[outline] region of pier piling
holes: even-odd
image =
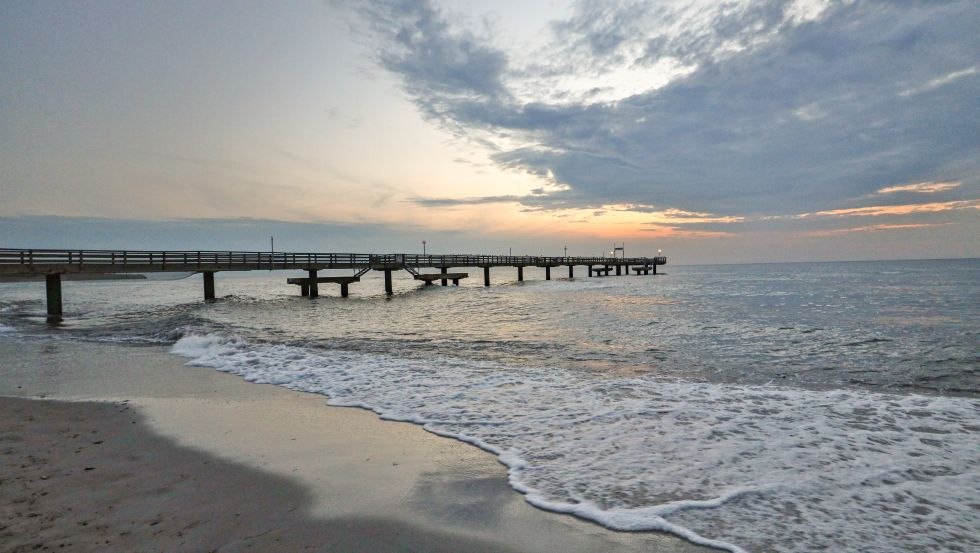
[[[483,267],[484,271],[484,283],[485,287],[489,287],[490,285],[490,268],[489,266],[485,266]]]
[[[313,269],[308,270],[309,282],[309,297],[312,298],[318,297],[318,291],[317,270]]]
[[[448,273],[448,267],[440,267],[440,273],[444,275]],[[447,286],[447,278],[443,278],[442,280],[441,278],[441,285],[443,286]]]
[[[574,278],[574,266],[570,264],[568,267],[568,278],[570,279]]]
[[[215,300],[215,294],[214,271],[204,271],[202,274],[203,278],[204,294],[204,300]]]
[[[521,282],[524,280],[523,270],[523,266],[519,266],[517,267],[518,275],[518,281]]]
[[[546,266],[545,268],[545,272],[546,280],[551,280],[551,268],[550,266]]]
[[[384,275],[385,289],[386,295],[390,296],[393,295],[392,274],[392,269],[384,269]]]
[[[61,277],[60,273],[46,275],[47,320],[50,322],[57,322],[62,320],[63,313],[61,283]]]

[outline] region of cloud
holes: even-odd
[[[654,224],[644,226],[639,229],[641,232],[648,233],[651,237],[666,238],[716,238],[729,237],[735,234],[725,231],[697,230],[688,229],[681,227],[668,225]]]
[[[927,223],[909,223],[907,224],[880,224],[856,227],[819,230],[808,232],[807,235],[816,237],[825,236],[835,236],[844,234],[877,232],[901,230],[908,230],[947,226],[946,223],[933,224]]]
[[[947,74],[935,78],[920,86],[903,91],[900,95],[907,96],[934,89],[947,84],[960,78],[970,76],[977,74],[980,69],[976,65],[965,69],[953,71]]]
[[[895,215],[906,215],[918,213],[932,213],[970,209],[980,209],[980,200],[964,200],[960,201],[938,202],[915,204],[872,206],[819,211],[812,215],[833,217],[850,216],[872,216]],[[812,214],[804,214],[799,216],[804,218]]]
[[[737,216],[823,211],[828,212],[878,192],[886,182],[963,182],[964,190],[980,186],[976,99],[980,93],[980,74],[973,70],[980,47],[980,5],[971,0],[936,3],[879,0],[841,3],[789,1],[709,3],[688,8],[680,3],[578,3],[574,15],[553,25],[553,51],[534,52],[535,60],[493,44],[493,38],[468,30],[423,0],[375,2],[359,11],[369,22],[379,64],[398,75],[410,99],[431,122],[490,148],[492,162],[565,187],[518,200],[528,206],[542,208],[595,208],[611,204],[633,204]],[[591,86],[625,67],[638,72],[665,63],[679,70],[665,73],[667,81],[613,101],[598,101],[569,88],[544,92],[540,83],[585,82]]]
[[[501,196],[474,197],[464,198],[429,198],[417,197],[408,199],[410,202],[423,207],[449,207],[466,206],[501,203],[520,203],[526,199],[527,196],[507,195]]]
[[[905,192],[931,194],[952,190],[961,186],[962,182],[924,182],[918,183],[890,186],[882,188],[877,191],[878,195]]]

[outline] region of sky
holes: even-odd
[[[709,263],[980,257],[980,11],[980,2],[968,1],[860,0],[513,1],[433,0],[240,2],[16,1],[0,2],[0,247],[267,250],[306,251],[411,252],[448,253],[498,253],[600,255],[623,243],[628,255],[666,254],[671,263]]]

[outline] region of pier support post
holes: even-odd
[[[308,270],[309,282],[309,297],[314,298],[318,296],[317,270],[313,269]]]
[[[485,266],[483,267],[484,271],[484,283],[485,287],[489,287],[490,285],[490,268],[489,266]]]
[[[616,265],[616,276],[620,276],[622,275],[621,271],[622,267],[621,265]]]
[[[569,265],[568,268],[568,278],[570,279],[574,278],[574,267],[573,265]]]
[[[519,266],[517,267],[518,275],[518,281],[521,282],[524,280],[523,270],[523,266]]]
[[[301,284],[300,286],[301,292],[301,296],[304,297],[308,297],[309,295],[309,285],[307,284]]]
[[[625,266],[625,275],[628,276],[629,276],[630,272],[630,268],[628,264],[626,265]]]
[[[588,265],[588,275],[589,277],[593,277],[593,267],[592,265]]]
[[[551,280],[551,268],[550,266],[546,266],[545,268],[546,276],[546,280]]]
[[[652,274],[655,275],[657,274],[657,266],[655,262],[652,266]]]
[[[46,275],[47,322],[57,322],[62,320],[63,313],[61,285],[61,277],[60,273]]]
[[[393,295],[392,276],[392,269],[385,269],[384,272],[385,291],[388,296]]]
[[[348,297],[349,293],[349,283],[343,282],[341,282],[340,285],[341,297],[345,297],[344,298]]]
[[[459,280],[457,277],[456,279],[452,279],[453,285],[455,286],[459,286]]]
[[[204,295],[204,300],[214,300],[215,298],[214,271],[205,271],[201,274],[203,275]]]
[[[444,275],[448,273],[448,267],[440,267],[440,273]],[[443,286],[447,286],[447,280],[448,279],[445,278],[441,279],[441,285]]]

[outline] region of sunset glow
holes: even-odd
[[[218,5],[11,3],[0,8],[0,101],[4,106],[0,229],[9,245],[128,246],[105,225],[159,230],[132,233],[147,247],[187,246],[178,229],[187,221],[210,221],[228,247],[252,248],[278,231],[284,248],[410,249],[425,238],[447,250],[580,248],[591,252],[626,239],[646,253],[666,247],[689,262],[795,259],[824,253],[800,236],[823,236],[844,258],[887,257],[891,243],[896,255],[980,255],[980,160],[975,113],[980,87],[976,61],[976,3],[952,2],[936,5],[794,1],[762,8],[753,2],[541,3],[500,2],[484,6],[430,0],[337,2],[242,9],[231,18]],[[881,237],[872,247],[854,239],[866,229]],[[875,226],[853,225],[848,218],[880,218]],[[17,229],[49,229],[40,235]],[[763,236],[769,246],[754,250]]]

